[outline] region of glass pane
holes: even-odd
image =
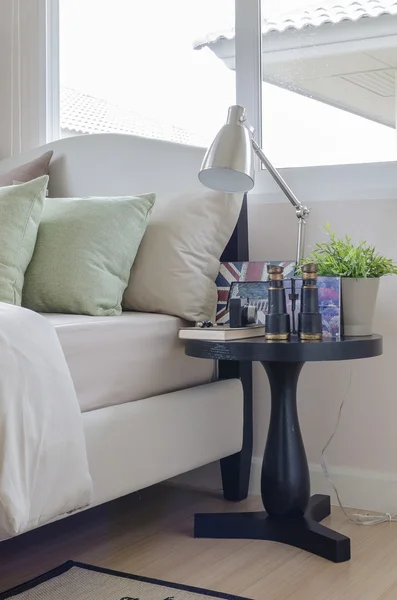
[[[263,142],[269,157],[278,166],[299,166],[388,161],[397,160],[395,86],[395,72],[397,68],[397,45],[391,42],[390,31],[396,28],[396,16],[389,14],[387,8],[391,3],[384,2],[384,13],[370,9],[373,3],[329,0],[324,2],[309,0],[262,0],[263,68]]]
[[[213,31],[229,27],[234,21],[234,0],[60,0],[60,72],[61,94],[61,128],[63,136],[85,133],[110,132],[128,133],[196,145],[207,146],[225,120],[228,105],[235,103],[235,74],[207,48],[194,50],[194,41],[204,30]]]

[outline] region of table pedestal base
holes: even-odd
[[[323,495],[313,495],[310,500],[304,516],[291,518],[269,517],[266,512],[195,514],[194,536],[198,538],[250,539],[276,541],[297,547],[337,563],[350,560],[350,539],[318,523],[330,514],[330,497]]]

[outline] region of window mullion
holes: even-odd
[[[262,146],[262,72],[261,49],[262,45],[261,32],[261,0],[235,0],[235,49],[236,71],[236,102],[246,108],[249,122],[255,129],[255,138],[259,145]]]
[[[45,109],[44,122],[46,143],[59,139],[60,135],[60,79],[59,46],[59,0],[45,0],[46,4],[46,17],[45,22],[46,30],[45,41],[45,101],[44,103]]]

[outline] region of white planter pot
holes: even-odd
[[[359,279],[347,278],[342,278],[342,296],[343,310],[344,332],[345,336],[363,336],[372,335],[373,332],[372,327],[379,285],[379,278],[363,278]]]

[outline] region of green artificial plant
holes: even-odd
[[[385,275],[397,274],[397,265],[390,259],[380,255],[373,246],[368,245],[365,240],[356,245],[354,244],[349,236],[339,238],[331,229],[328,223],[325,228],[328,238],[326,241],[316,244],[315,248],[311,254],[302,261],[302,264],[313,262],[317,263],[319,269],[318,274],[321,276],[337,276],[349,278],[378,278]]]

